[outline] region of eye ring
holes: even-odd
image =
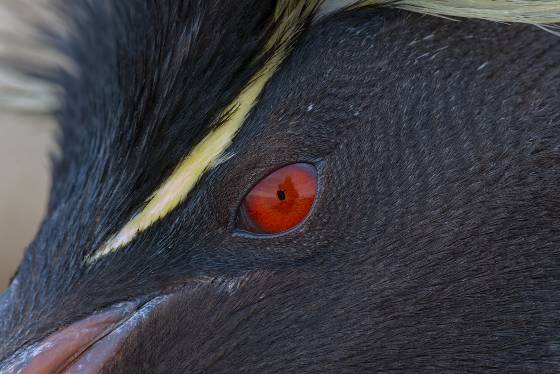
[[[286,233],[301,225],[311,214],[316,198],[318,190],[318,172],[314,165],[307,163],[294,163],[278,169],[256,183],[246,195],[238,209],[236,220],[236,227],[243,232],[265,236],[272,236]]]

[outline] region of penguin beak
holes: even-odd
[[[63,373],[79,373],[86,374],[99,372],[105,364],[115,356],[126,338],[150,313],[153,309],[163,301],[168,296],[159,296],[145,303],[133,302],[121,303],[72,324],[50,335],[42,341],[31,345],[20,350],[10,358],[0,365],[0,374],[40,374]]]

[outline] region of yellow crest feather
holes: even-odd
[[[276,27],[262,53],[274,52],[268,60],[240,94],[223,112],[218,118],[224,121],[208,134],[179,164],[171,175],[152,195],[141,212],[135,216],[113,237],[91,256],[85,261],[91,263],[131,242],[137,235],[168,214],[184,201],[206,171],[218,162],[231,143],[257,101],[263,89],[292,48],[293,43],[301,31],[303,26],[324,2],[324,0],[279,0],[274,15]],[[350,3],[352,7],[375,6],[391,7],[425,14],[448,17],[474,18],[505,22],[520,22],[541,25],[560,23],[560,0],[400,0],[362,0],[358,1],[340,1],[343,6]]]
[[[101,248],[90,257],[85,260],[90,263],[131,242],[137,234],[145,230],[155,222],[164,217],[181,203],[188,195],[202,176],[220,157],[231,144],[233,139],[257,101],[265,85],[273,75],[291,49],[294,39],[301,30],[303,25],[312,15],[320,0],[313,1],[280,1],[275,11],[275,18],[276,28],[267,43],[263,52],[274,51],[270,58],[235,100],[227,107],[219,118],[225,118],[223,123],[210,132],[179,164],[171,175],[152,195],[143,210],[134,217],[113,237]]]

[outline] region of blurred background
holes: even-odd
[[[0,62],[0,292],[4,290],[15,271],[25,248],[33,238],[46,208],[49,185],[49,152],[54,149],[53,143],[54,125],[51,117],[47,113],[52,104],[52,97],[43,85],[26,80]],[[1,0],[0,5],[0,54],[2,58],[16,56],[33,61],[47,60],[52,57],[40,44],[34,44],[31,29],[26,26],[31,18],[37,15],[36,8],[49,0]]]
[[[24,249],[33,237],[40,222],[46,206],[49,181],[49,168],[48,151],[51,147],[53,128],[52,120],[46,118],[17,116],[19,115],[0,114],[0,265],[0,290],[4,289],[17,267]]]

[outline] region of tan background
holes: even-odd
[[[33,237],[39,224],[45,208],[47,196],[49,164],[47,150],[51,141],[52,127],[52,122],[44,118],[24,117],[4,114],[0,114],[0,286],[0,290],[5,288],[9,279],[15,270],[20,260],[23,250]]]
[[[27,113],[31,108],[35,112],[45,99],[43,87],[26,84],[14,73],[0,67],[0,292],[6,287],[20,260],[24,249],[32,239],[42,218],[43,213],[46,206],[49,181],[49,161],[48,150],[51,146],[54,125],[46,115],[24,114],[13,110],[14,105]],[[35,11],[24,6],[26,2],[36,6],[45,0],[1,0],[0,5],[0,56],[12,55],[47,56],[48,54],[39,47],[22,41],[29,33],[20,20]],[[37,101],[38,94],[41,100]]]

